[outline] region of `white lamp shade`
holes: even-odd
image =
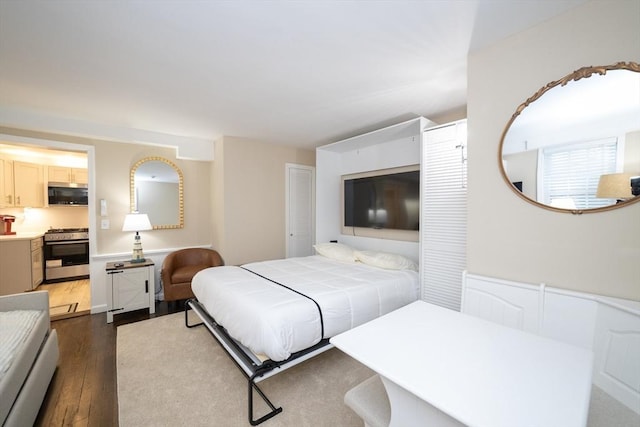
[[[122,231],[136,231],[152,230],[152,226],[149,219],[147,214],[139,214],[133,213],[126,215],[123,226]]]

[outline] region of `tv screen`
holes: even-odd
[[[379,229],[410,230],[419,230],[419,211],[420,177],[419,170],[344,180],[344,227],[359,227]]]

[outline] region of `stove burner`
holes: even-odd
[[[55,233],[69,233],[82,232],[86,233],[88,232],[88,228],[59,228],[55,229],[51,228],[46,233],[46,234]]]
[[[44,241],[47,242],[61,241],[78,240],[84,240],[88,239],[88,228],[62,228],[58,229],[49,229],[44,235]]]

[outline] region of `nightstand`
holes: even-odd
[[[155,313],[154,280],[154,263],[150,259],[140,263],[134,263],[126,261],[122,262],[110,262],[106,264],[107,302],[107,323],[113,323],[113,315],[140,309],[148,308],[150,314]]]

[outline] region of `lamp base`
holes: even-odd
[[[136,232],[136,234],[133,247],[131,263],[144,263],[145,259],[143,253],[140,236]]]

